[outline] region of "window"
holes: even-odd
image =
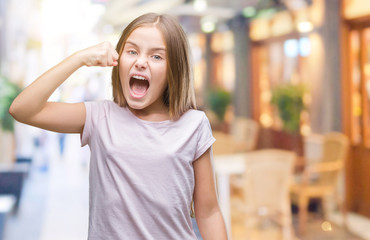
[[[294,38],[266,42],[254,45],[254,58],[253,60],[255,65],[253,69],[256,69],[256,73],[254,82],[257,86],[258,95],[257,99],[258,107],[257,116],[261,124],[265,127],[272,127],[278,129],[282,129],[282,123],[276,111],[270,103],[273,88],[281,84],[289,82],[294,83],[305,83],[311,78],[307,74],[310,68],[307,59],[310,55],[311,51],[311,43],[310,38],[306,37]],[[303,112],[301,118],[301,133],[308,133],[312,130],[309,125],[309,116],[308,112]]]
[[[367,147],[370,147],[370,27],[352,30],[350,33],[350,59],[351,103],[351,138],[353,144],[363,144]]]

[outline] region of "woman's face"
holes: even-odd
[[[166,107],[163,102],[163,95],[167,85],[166,72],[167,68],[166,47],[162,34],[155,26],[144,26],[136,29],[130,34],[126,42],[119,61],[119,67],[120,79],[122,86],[124,95],[127,102],[128,106],[136,110],[145,110],[148,112],[156,110],[162,110]]]

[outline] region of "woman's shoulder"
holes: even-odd
[[[84,103],[87,104],[92,105],[90,106],[96,109],[97,108],[105,109],[116,108],[120,108],[120,106],[112,100],[104,99],[100,100],[98,100],[86,102]]]
[[[200,124],[204,122],[208,122],[208,119],[204,111],[200,110],[192,109],[190,109],[184,113],[181,117],[180,120],[184,121],[185,122],[191,122],[195,124]]]
[[[186,111],[182,116],[182,117],[191,118],[204,119],[202,118],[206,117],[205,112],[201,110],[194,109],[190,109]]]
[[[85,102],[86,107],[91,113],[100,118],[102,117],[106,117],[107,115],[119,113],[119,114],[123,114],[126,113],[126,108],[120,106],[112,100],[104,99],[102,100],[97,100],[93,101]]]

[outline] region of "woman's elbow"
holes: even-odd
[[[22,118],[21,116],[22,110],[18,107],[16,106],[18,105],[13,102],[9,108],[9,110],[8,111],[11,116],[16,120],[20,122],[22,122]]]
[[[16,118],[17,115],[17,112],[13,104],[12,104],[8,110],[9,114],[15,119],[17,120],[17,116]]]

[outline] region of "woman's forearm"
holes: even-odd
[[[81,54],[78,52],[68,57],[58,64],[50,69],[39,77],[31,84],[22,91],[15,99],[10,107],[9,111],[13,117],[19,121],[24,122],[24,120],[37,113],[44,107],[47,101],[54,91],[74,72],[79,68],[84,65],[83,63]]]
[[[214,211],[211,215],[207,216],[196,216],[197,223],[203,240],[227,240],[227,234],[223,217],[220,211]]]
[[[118,54],[110,43],[104,42],[97,45],[79,51],[73,54],[43,74],[38,78],[18,95],[13,102],[9,110],[10,114],[18,121],[26,123],[33,116],[40,112],[45,106],[49,98],[56,89],[74,72],[82,66],[100,66],[104,67],[109,66],[117,66]]]

